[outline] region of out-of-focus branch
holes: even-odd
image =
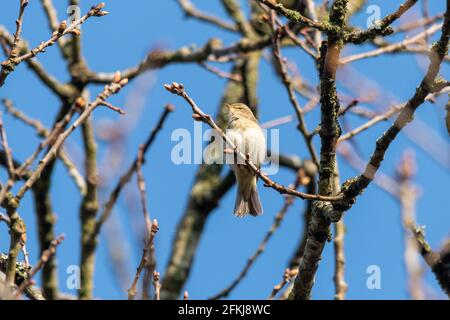
[[[56,163],[55,158],[49,162],[40,175],[40,177],[32,187],[39,241],[39,247],[41,255],[48,248],[55,237],[55,227],[56,217],[53,211],[52,203],[50,193],[52,174]],[[42,292],[46,299],[59,299],[58,276],[56,265],[56,258],[52,254],[44,266],[41,274],[42,282]],[[52,135],[54,129],[60,134],[65,126],[64,122],[67,110],[70,110],[70,105],[63,103],[55,119],[52,132],[49,132],[48,136]],[[23,172],[26,168],[25,163],[18,167],[18,170],[22,168],[21,173],[22,180],[27,181],[31,175],[30,171]],[[52,143],[55,140],[51,139]]]
[[[345,257],[344,244],[345,230],[344,217],[340,217],[342,218],[334,224],[334,228],[335,232],[333,241],[334,243],[334,256],[335,260],[334,273],[333,279],[335,284],[335,300],[344,300],[346,293],[348,289],[348,285],[345,280]],[[336,168],[334,178],[334,193],[340,192],[340,186],[339,171],[336,165]]]
[[[153,275],[153,279],[152,283],[154,288],[155,293],[154,300],[160,300],[161,294],[161,288],[160,277],[160,273],[156,271],[154,271]]]
[[[36,149],[23,163],[17,170],[17,172],[19,175],[29,168],[32,164],[38,157],[42,150],[52,144],[58,136],[70,122],[74,114],[76,113],[75,108],[69,108],[68,112],[63,116],[61,120],[55,122],[53,127],[45,139],[41,141]],[[60,111],[63,112],[63,110]]]
[[[218,27],[229,31],[236,32],[238,28],[230,22],[224,21],[217,17],[208,14],[203,12],[196,8],[190,0],[177,0],[177,1],[187,16],[209,23]]]
[[[79,117],[72,125],[59,135],[46,154],[41,160],[36,170],[31,173],[28,178],[15,197],[11,196],[7,209],[8,214],[11,221],[11,238],[10,257],[8,261],[15,265],[17,258],[18,251],[20,248],[25,232],[25,225],[16,211],[17,206],[18,207],[21,200],[27,191],[34,186],[36,182],[40,179],[48,164],[52,163],[58,153],[60,148],[69,135],[88,118],[95,108],[102,104],[103,101],[113,94],[119,92],[121,88],[127,84],[128,80],[126,79],[117,79],[117,82],[111,84],[105,87],[102,93],[98,95],[96,99],[92,103],[85,105],[83,110]],[[8,269],[7,276],[9,283],[13,283],[14,281],[12,267]],[[53,225],[52,221],[48,222]]]
[[[408,32],[417,29],[417,28],[426,27],[439,21],[443,19],[443,15],[442,14],[438,14],[438,15],[431,17],[426,17],[419,19],[415,19],[409,22],[407,22],[397,27],[394,27],[394,33]]]
[[[246,18],[243,11],[240,6],[239,2],[236,0],[221,0],[222,3],[229,16],[235,21],[237,29],[244,37],[251,38],[255,37],[255,32],[252,26]]]
[[[414,113],[417,109],[425,100],[428,95],[432,92],[435,85],[435,80],[444,57],[447,53],[450,33],[450,4],[448,4],[445,15],[445,19],[442,28],[442,33],[438,42],[434,43],[430,56],[430,63],[427,71],[425,75],[412,98],[407,102],[394,122],[386,132],[377,140],[375,149],[363,173],[356,177],[348,180],[343,184],[342,189],[344,196],[344,200],[340,203],[334,203],[335,208],[344,211],[348,210],[355,202],[357,197],[363,192],[374,178],[376,173],[380,167],[387,150],[398,134],[407,124],[413,120]]]
[[[304,200],[307,199],[330,201],[340,200],[340,196],[327,196],[307,194],[279,184],[270,179],[266,174],[262,173],[250,159],[249,155],[244,155],[229,138],[225,134],[221,128],[217,125],[210,115],[205,114],[195,103],[185,90],[182,84],[174,83],[170,85],[165,84],[165,88],[170,92],[178,95],[184,98],[192,108],[194,119],[204,122],[217,131],[222,137],[224,141],[247,166],[259,177],[265,182],[265,186],[273,189],[277,191],[281,194],[289,194],[300,198]]]
[[[291,196],[286,196],[282,207],[275,217],[274,221],[270,228],[265,235],[254,254],[248,259],[246,264],[237,277],[231,284],[209,299],[214,300],[225,298],[234,290],[245,277],[257,259],[264,251],[268,243],[276,231],[280,226],[288,210],[294,202],[295,198]],[[301,180],[301,175],[297,175],[295,183],[291,186],[293,189],[297,189],[302,181]]]
[[[47,18],[49,28],[52,33],[58,30],[60,23],[58,17],[58,15],[56,9],[53,4],[52,0],[41,0],[41,5]],[[65,50],[66,45],[66,41],[65,38],[58,38],[57,43],[64,58],[64,59],[69,60],[69,54],[67,50]]]
[[[312,137],[308,130],[304,116],[304,112],[299,103],[296,96],[292,82],[292,80],[289,75],[285,61],[281,54],[280,43],[280,31],[276,29],[273,36],[273,51],[274,59],[276,64],[276,68],[286,89],[288,93],[289,99],[295,111],[297,117],[298,123],[297,127],[301,134],[306,144],[310,154],[311,158],[316,165],[319,166],[319,161],[314,147],[312,141]]]
[[[274,299],[279,292],[298,275],[298,270],[297,268],[293,269],[286,268],[283,274],[282,280],[276,285],[273,288],[270,295],[269,294],[268,300],[270,300]]]
[[[96,183],[96,176],[90,178],[95,180],[87,183],[88,187],[88,191],[85,199],[87,201],[82,210],[83,231],[82,242],[84,248],[82,251],[82,270],[80,298],[87,299],[91,298],[93,286],[93,276],[95,251],[97,246],[96,241],[101,228],[109,216],[116,201],[122,189],[129,181],[136,170],[138,159],[136,159],[124,175],[120,179],[113,191],[110,195],[107,203],[106,203],[103,211],[97,220],[96,216],[98,205]],[[172,106],[168,105],[158,122],[157,126],[152,130],[147,140],[143,146],[143,152],[145,153],[153,142],[162,126],[169,113],[173,110]],[[96,165],[94,165],[94,159],[92,159],[91,168],[89,172],[96,172]],[[89,197],[89,184],[91,184],[91,194]],[[116,80],[120,81],[120,76]],[[83,273],[83,265],[84,267],[84,276]],[[92,152],[92,145],[90,148]]]
[[[347,165],[351,167],[357,172],[363,171],[365,167],[366,161],[362,159],[355,148],[349,142],[345,142],[338,145],[337,151],[345,160]],[[386,192],[396,200],[398,199],[399,185],[397,181],[380,170],[375,177],[374,182],[380,189]]]
[[[149,280],[156,269],[156,257],[154,243],[154,237],[158,229],[158,224],[155,218],[152,224],[148,208],[146,190],[145,181],[142,169],[144,158],[144,146],[140,145],[138,153],[136,170],[137,178],[137,182],[140,195],[142,208],[148,241],[144,246],[143,256],[142,267],[145,268],[145,277],[143,283],[143,297],[147,297],[149,290]],[[129,298],[136,294],[135,283],[129,291]],[[135,278],[137,282],[139,276],[137,272]]]
[[[36,58],[31,59],[27,59],[25,62],[27,65],[41,81],[45,85],[55,94],[62,99],[65,99],[71,95],[72,91],[70,86],[62,84],[54,77],[48,73],[42,65]],[[0,26],[0,39],[4,40],[5,47],[4,45],[3,50],[7,56],[10,50],[7,46],[11,47],[13,44],[13,36],[8,33],[4,27]],[[28,45],[25,41],[21,40],[19,43],[20,52],[18,53],[21,55],[26,54],[29,50]]]
[[[153,255],[148,251],[154,251],[154,238],[158,230],[158,224],[156,219],[151,223],[150,232],[148,238],[145,242],[141,259],[131,286],[128,292],[128,300],[132,300],[136,297],[137,291],[136,287],[138,283],[140,275],[143,269],[151,263],[148,259]],[[154,267],[151,274],[154,275]],[[147,218],[146,223],[147,225]]]
[[[413,230],[421,254],[424,259],[429,267],[431,268],[444,292],[450,297],[450,240],[447,240],[444,246],[440,252],[434,252],[426,240],[424,230],[421,228],[416,226]]]
[[[228,73],[223,71],[208,64],[204,62],[200,62],[199,65],[203,67],[206,70],[216,75],[221,78],[222,78],[239,82],[242,81],[242,77],[238,74]]]
[[[2,214],[0,214],[0,222],[5,222],[7,226],[8,225],[9,227],[10,221],[10,220],[6,215]]]
[[[403,226],[404,242],[404,262],[407,274],[408,288],[409,293],[412,299],[419,300],[423,300],[425,297],[423,290],[423,271],[420,264],[418,245],[412,231],[413,231],[416,223],[416,214],[415,209],[417,198],[417,191],[415,187],[412,183],[412,179],[415,172],[415,163],[413,154],[409,153],[405,153],[402,158],[401,162],[397,166],[396,175],[399,181],[399,200],[401,208],[401,217]]]
[[[378,49],[349,56],[341,58],[339,61],[339,65],[344,65],[352,62],[373,57],[379,56],[383,54],[401,52],[402,50],[406,50],[409,45],[418,43],[427,37],[431,36],[436,32],[442,28],[442,24],[434,24],[426,30],[410,38],[405,39],[399,42],[387,45],[382,47]]]
[[[177,299],[182,292],[183,287],[189,276],[191,267],[207,220],[211,213],[219,204],[221,199],[235,183],[235,177],[231,171],[221,178],[222,165],[216,164],[214,165],[201,165],[195,177],[183,216],[177,227],[168,265],[162,283],[162,290],[161,295],[163,299]],[[260,58],[259,52],[253,52],[245,59],[239,59],[233,66],[232,73],[241,75],[244,81],[242,82],[228,81],[218,109],[217,123],[224,128],[227,122],[227,117],[224,105],[239,102],[243,102],[251,106],[256,106],[256,91],[258,76],[258,66]]]
[[[320,61],[319,65],[320,79],[321,109],[321,128],[320,133],[321,143],[318,193],[323,196],[331,196],[334,192],[334,180],[336,169],[336,144],[341,131],[337,118],[340,108],[340,102],[337,94],[336,83],[336,72],[342,45],[342,31],[335,34],[328,34],[327,42],[322,44]],[[301,258],[297,276],[289,298],[296,300],[310,299],[314,279],[326,240],[329,238],[329,228],[331,223],[339,221],[342,211],[334,210],[330,202],[320,201],[314,201],[311,218],[309,225],[307,238],[302,258]],[[343,31],[346,24],[347,0],[335,0],[332,5],[329,17],[330,24],[338,30]]]
[[[299,267],[301,257],[303,256],[308,234],[309,225],[311,220],[312,211],[313,205],[313,201],[309,200],[306,204],[304,209],[301,215],[303,222],[302,230],[299,234],[301,235],[295,251],[289,261],[287,268],[291,270],[298,270],[298,265]],[[316,170],[310,172],[306,171],[307,176],[308,176],[310,181],[307,185],[307,189],[306,189],[308,193],[316,193],[316,184],[315,180],[317,172],[317,168]]]
[[[399,104],[401,105],[396,105],[391,107],[387,111],[382,114],[376,116],[371,119],[365,123],[356,128],[351,131],[346,133],[339,137],[338,142],[339,143],[350,139],[362,132],[370,128],[376,124],[382,121],[384,121],[390,118],[394,115],[401,111],[404,106],[404,104]]]

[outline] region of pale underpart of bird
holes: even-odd
[[[257,176],[245,165],[245,161],[234,154],[234,150],[230,150],[220,137],[215,137],[215,139],[205,150],[204,156],[206,163],[212,163],[225,154],[225,163],[230,164],[235,175],[237,183],[237,191],[234,210],[234,216],[243,217],[249,214],[256,216],[260,215],[263,211],[257,188]],[[225,105],[228,111],[228,125],[226,131],[226,136],[230,139],[240,152],[250,156],[250,160],[259,168],[265,160],[267,147],[265,136],[250,108],[244,104],[239,103]]]

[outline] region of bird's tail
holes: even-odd
[[[237,192],[235,205],[234,210],[234,215],[238,217],[243,217],[249,213],[253,216],[257,216],[261,215],[263,211],[262,208],[261,202],[259,198],[256,182],[252,184],[250,191],[243,189],[238,183],[238,188]]]

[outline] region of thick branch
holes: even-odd
[[[79,32],[77,28],[82,24],[89,18],[93,16],[100,16],[104,15],[103,9],[104,3],[98,5],[91,8],[87,14],[82,17],[78,20],[74,21],[70,26],[65,25],[64,22],[60,24],[59,28],[52,36],[49,40],[42,42],[36,47],[26,53],[19,56],[11,56],[1,64],[0,77],[0,87],[3,86],[5,81],[9,74],[13,72],[17,65],[18,65],[22,62],[32,58],[38,54],[45,51],[45,49],[54,44],[57,40],[66,35]]]

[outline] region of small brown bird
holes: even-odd
[[[240,103],[225,105],[228,109],[228,125],[226,134],[230,139],[243,154],[249,155],[252,162],[259,168],[264,161],[266,156],[266,142],[264,134],[250,108],[244,104]],[[231,165],[237,181],[237,192],[234,210],[234,216],[243,217],[248,214],[255,216],[262,214],[263,210],[259,197],[257,187],[257,176],[248,168],[244,164],[241,160],[236,161],[234,156]]]

